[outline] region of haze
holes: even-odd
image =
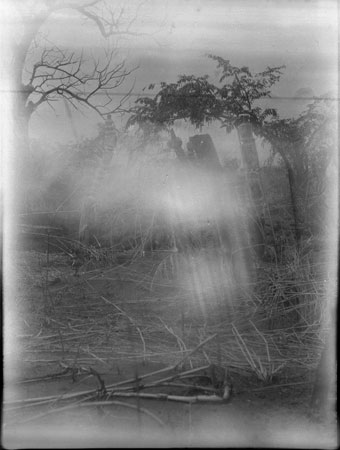
[[[273,89],[273,96],[281,98],[269,100],[271,106],[278,108],[281,115],[299,114],[307,102],[293,97],[302,88],[317,96],[329,91],[337,91],[337,1],[289,1],[181,0],[149,0],[145,2],[134,0],[124,5],[127,16],[134,20],[132,28],[136,36],[113,38],[105,41],[91,21],[85,21],[74,12],[66,9],[55,14],[49,19],[41,30],[43,38],[61,47],[78,50],[83,49],[98,55],[106,46],[118,48],[120,57],[125,59],[128,67],[138,67],[116,93],[126,92],[133,84],[133,95],[126,107],[133,104],[136,98],[148,84],[175,81],[180,74],[209,75],[215,82],[217,77],[216,65],[205,56],[209,52],[231,60],[232,64],[249,66],[251,70],[260,71],[269,66],[286,65],[286,69],[280,81]],[[76,138],[66,115],[65,106],[62,101],[55,105],[55,111],[46,105],[41,106],[31,119],[30,136],[53,142],[67,142]],[[90,110],[73,113],[73,122],[78,136],[85,137],[96,135],[97,125],[102,119]],[[6,2],[3,23],[14,40],[19,32],[17,8],[18,2]],[[124,125],[126,118],[115,116],[117,128]],[[26,2],[28,15],[30,2]]]

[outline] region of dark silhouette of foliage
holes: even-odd
[[[161,82],[161,88],[154,98],[144,97],[138,99],[135,106],[132,111],[132,115],[128,122],[128,126],[136,123],[141,124],[145,122],[157,123],[160,125],[172,125],[175,120],[181,119],[188,120],[198,127],[205,122],[210,122],[215,119],[220,119],[222,112],[221,103],[218,98],[218,93],[217,88],[208,81],[208,76],[198,77],[193,76],[181,75],[178,79],[177,83],[169,83]],[[154,83],[148,86],[150,90],[154,89]]]
[[[262,72],[252,74],[247,66],[239,68],[231,65],[229,61],[217,56],[209,55],[210,58],[217,62],[217,68],[221,70],[220,85],[215,85],[210,82],[208,75],[198,77],[193,75],[181,75],[176,83],[160,83],[160,89],[154,97],[142,97],[137,100],[135,106],[131,111],[131,116],[127,125],[146,122],[157,123],[164,126],[171,125],[178,119],[188,120],[197,127],[215,120],[219,120],[228,133],[242,121],[242,114],[248,114],[251,118],[255,132],[260,132],[260,127],[264,120],[271,116],[276,116],[276,110],[271,108],[263,109],[255,104],[256,100],[270,96],[270,89],[279,79],[284,66],[269,68]],[[155,89],[155,84],[150,84],[147,89],[151,90]]]
[[[240,123],[241,115],[245,113],[250,116],[253,126],[254,132],[260,132],[260,127],[266,118],[273,116],[275,118],[277,114],[275,109],[271,108],[262,109],[261,107],[255,105],[256,100],[271,96],[271,87],[279,81],[284,66],[272,67],[267,67],[266,71],[252,74],[249,68],[245,66],[240,68],[236,66],[231,65],[229,61],[219,56],[209,55],[210,58],[217,62],[217,68],[222,71],[219,81],[222,85],[218,91],[223,107],[222,125],[229,132]]]
[[[262,137],[271,145],[272,152],[280,155],[286,167],[289,183],[296,230],[296,235],[298,242],[302,238],[303,232],[309,229],[312,222],[322,222],[320,211],[326,200],[327,177],[326,172],[330,164],[336,144],[336,115],[335,102],[326,97],[315,99],[299,117],[286,119],[278,118],[273,119],[263,124],[261,132]]]

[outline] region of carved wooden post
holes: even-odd
[[[259,258],[263,258],[264,248],[264,239],[262,231],[261,220],[263,205],[263,193],[259,173],[259,161],[254,136],[253,138],[252,126],[250,121],[250,117],[247,113],[240,115],[240,123],[237,128],[241,150],[242,163],[245,170],[245,179],[248,189],[251,206],[251,215],[253,222],[249,230],[251,238],[251,242],[255,249],[256,254]]]
[[[176,135],[173,129],[171,129],[170,132],[170,139],[167,144],[168,144],[168,147],[174,149],[176,155],[180,161],[184,161],[186,160],[186,156],[184,151],[182,147],[182,140],[176,136]]]
[[[209,134],[198,134],[190,137],[187,146],[188,152],[188,156],[191,160],[195,160],[203,167],[207,170],[218,171],[222,169],[218,156],[217,152],[211,137]]]

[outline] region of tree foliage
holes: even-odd
[[[253,124],[254,131],[260,132],[260,127],[266,118],[273,116],[276,117],[276,110],[272,108],[267,108],[263,109],[255,104],[257,100],[271,96],[271,89],[273,85],[279,81],[284,66],[272,67],[267,67],[265,71],[256,73],[252,73],[247,66],[239,67],[231,65],[229,61],[219,56],[209,55],[210,58],[217,62],[217,68],[221,70],[221,75],[219,81],[222,85],[219,89],[219,94],[223,107],[224,113],[222,117],[222,125],[230,132],[234,126],[238,125],[240,121],[240,117],[245,113],[249,115]]]
[[[148,122],[155,123],[162,125],[172,125],[175,120],[181,119],[188,120],[198,127],[205,122],[209,122],[215,119],[219,119],[222,113],[221,104],[218,98],[217,88],[208,81],[208,76],[198,77],[191,75],[181,75],[176,83],[160,83],[161,88],[154,98],[144,97],[137,99],[136,104],[128,124]],[[148,88],[150,90],[154,89],[155,85],[151,83]]]
[[[181,119],[188,120],[197,127],[215,120],[220,121],[221,125],[229,132],[239,124],[241,115],[246,113],[250,116],[253,123],[258,128],[268,116],[276,116],[276,111],[271,108],[263,109],[256,104],[256,100],[270,96],[270,89],[279,79],[284,66],[268,68],[262,72],[252,74],[249,68],[232,66],[229,61],[218,56],[208,55],[217,63],[217,67],[221,72],[218,86],[209,82],[209,76],[180,75],[176,83],[160,83],[160,89],[153,98],[143,97],[137,99],[135,107],[131,111],[131,116],[127,124],[148,122],[170,125],[176,120]],[[149,84],[148,89],[153,91],[155,84]]]
[[[325,207],[328,202],[328,192],[329,183],[327,175],[327,170],[334,155],[334,150],[337,145],[336,124],[336,106],[333,100],[326,97],[315,99],[299,117],[286,119],[276,118],[264,124],[262,128],[262,135],[266,141],[270,143],[273,154],[279,154],[287,170],[294,213],[297,238],[301,239],[303,232],[307,231],[316,224],[317,229],[324,226]]]
[[[336,144],[336,115],[335,102],[326,97],[314,100],[299,117],[282,119],[278,117],[263,124],[261,133],[265,140],[270,143],[273,153],[279,153],[286,165],[291,166],[298,178],[302,181],[306,176],[311,177],[320,177],[320,174],[324,174],[331,160]]]

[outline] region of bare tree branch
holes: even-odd
[[[116,91],[136,68],[127,69],[125,60],[117,60],[118,53],[116,49],[107,50],[101,56],[88,58],[82,50],[80,54],[63,49],[45,39],[46,44],[44,48],[41,47],[42,38],[40,30],[48,18],[58,11],[65,9],[70,9],[79,13],[82,17],[96,25],[101,36],[105,38],[112,36],[138,36],[142,34],[131,29],[138,15],[138,8],[135,15],[129,17],[126,7],[112,7],[112,3],[107,3],[103,0],[84,1],[82,5],[78,0],[45,0],[37,6],[38,12],[30,11],[30,15],[23,11],[23,35],[20,42],[14,52],[13,74],[15,72],[15,90],[18,94],[18,107],[27,122],[36,109],[45,102],[50,106],[59,98],[63,98],[74,106],[76,102],[87,106],[94,110],[101,115],[121,111],[124,103],[132,92],[132,88],[117,102],[113,102]],[[29,61],[35,61],[31,66]],[[32,8],[36,5],[32,2]],[[40,41],[37,39],[40,33]]]
[[[129,70],[125,68],[125,61],[115,62],[116,53],[115,49],[106,51],[102,57],[92,60],[92,68],[84,72],[84,55],[82,51],[78,61],[74,53],[59,55],[57,49],[44,49],[41,54],[41,59],[33,65],[29,86],[32,97],[30,101],[30,112],[35,111],[42,103],[56,101],[58,97],[63,97],[74,105],[74,100],[86,105],[101,115],[108,113],[112,113],[121,110],[123,103],[127,100],[134,86],[123,96],[118,105],[110,109],[110,105],[113,101],[113,93],[136,68]],[[103,95],[100,101],[96,97],[99,93]]]
[[[140,5],[134,17],[128,21],[124,28],[120,27],[123,21],[125,9],[124,7],[120,8],[116,13],[111,7],[106,9],[106,11],[101,14],[97,13],[99,11],[91,12],[88,8],[99,2],[91,2],[93,3],[82,6],[77,7],[73,6],[72,9],[76,10],[82,15],[96,24],[102,36],[105,38],[116,35],[123,36],[121,35],[137,36],[146,35],[146,33],[136,32],[131,31],[131,26],[136,20]],[[109,21],[106,17],[110,17]]]

